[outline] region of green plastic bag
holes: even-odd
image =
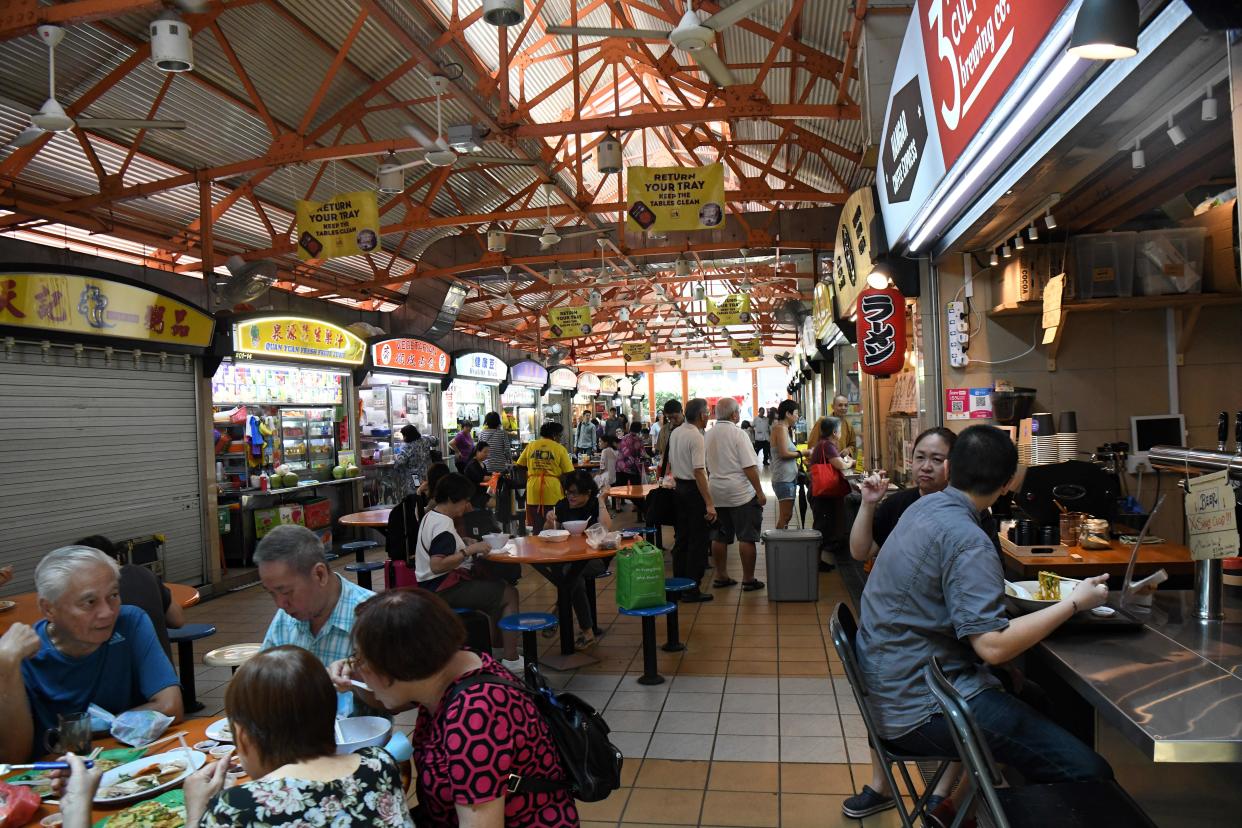
[[[641,541],[618,552],[616,558],[617,574],[616,598],[618,606],[631,610],[658,606],[666,602],[664,566],[664,557],[662,551],[646,541]]]

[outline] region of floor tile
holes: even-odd
[[[649,788],[663,788],[700,789],[706,786],[710,764],[706,761],[683,761],[649,758],[644,761],[636,782],[636,787]]]
[[[590,674],[578,673],[565,685],[565,689],[575,692],[580,691],[612,691],[616,690],[621,679],[622,675],[596,674]]]
[[[615,791],[607,798],[598,802],[574,802],[582,821],[598,821],[615,825],[621,817],[631,792],[630,788],[622,788]]]
[[[841,802],[846,797],[825,795],[790,793],[781,793],[780,798],[780,808],[781,828],[840,828],[844,826],[858,826],[858,821],[847,818],[841,811]]]
[[[816,764],[784,762],[779,764],[780,774],[780,790],[784,793],[805,793],[854,795],[855,785],[851,777],[850,766],[846,764]],[[868,771],[867,779],[871,778]]]
[[[624,810],[623,817],[625,824],[636,823],[675,825],[698,825],[704,791],[649,789],[637,788],[632,791]]]
[[[649,732],[655,729],[656,723],[660,716],[659,711],[633,710],[622,710],[618,709],[606,711],[604,717],[611,729],[632,732]]]
[[[836,715],[838,711],[835,697],[830,694],[820,696],[795,694],[781,696],[781,712],[793,714],[801,713],[811,715]]]
[[[778,662],[774,661],[768,662],[761,662],[745,660],[730,660],[728,668],[729,676],[779,676]]]
[[[660,716],[656,731],[662,733],[691,734],[714,734],[716,731],[718,714],[714,712],[710,713],[696,712],[670,711],[666,709]]]
[[[860,715],[841,715],[841,720],[845,737],[850,738],[866,738],[867,734],[864,722]]]
[[[867,738],[865,737],[853,737],[845,739],[847,747],[850,762],[860,763],[869,761],[870,755],[870,747]]]
[[[779,738],[774,736],[725,735],[717,735],[712,756],[713,760],[718,761],[775,762],[780,758]]]
[[[774,828],[779,825],[779,796],[775,793],[709,790],[704,797],[701,820],[705,824],[724,826],[752,826],[756,828]]]
[[[780,742],[780,761],[786,762],[830,763],[843,763],[847,761],[845,742],[842,738],[799,736],[782,736]]]
[[[780,714],[779,731],[781,736],[831,737],[842,738],[843,734],[839,718],[835,715],[818,715],[796,712]]]
[[[777,649],[768,647],[742,647],[735,644],[730,654],[730,661],[776,662],[778,659]]]
[[[672,681],[671,692],[678,693],[720,693],[724,691],[725,679],[721,677],[693,676],[685,676],[679,675]]]
[[[774,677],[740,677],[728,676],[724,689],[726,694],[737,693],[774,693],[778,691],[778,680]]]
[[[714,790],[755,791],[774,792],[780,790],[780,765],[772,762],[746,762],[720,761],[712,763],[707,788]]]
[[[663,709],[665,711],[706,712],[714,712],[719,710],[722,699],[722,693],[676,692],[677,685],[675,680],[673,692],[668,693]],[[691,678],[686,676],[678,676],[678,679]]]
[[[644,756],[651,737],[650,732],[640,733],[623,732],[614,730],[609,733],[609,739],[616,748],[621,751],[623,756],[627,758],[640,759]]]
[[[712,758],[713,741],[716,737],[711,734],[690,734],[658,732],[652,736],[647,749],[647,756],[651,758],[664,759],[705,760]]]
[[[660,710],[664,704],[665,694],[661,693],[657,694],[631,691],[618,691],[612,695],[606,710]]]
[[[773,713],[723,713],[720,717],[716,732],[720,734],[747,735],[779,735],[779,729],[778,716]]]
[[[777,713],[779,709],[778,695],[774,693],[724,693],[722,700],[721,713]]]
[[[814,678],[782,677],[779,681],[779,690],[780,694],[799,695],[833,695],[833,685],[830,678]]]

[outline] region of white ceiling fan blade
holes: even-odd
[[[28,126],[11,139],[6,146],[16,148],[20,148],[28,145],[32,143],[45,133],[35,126]]]
[[[549,34],[610,37],[616,37],[649,40],[666,40],[669,32],[665,31],[645,29],[559,26],[548,26],[546,30]]]
[[[737,0],[737,1],[703,21],[702,25],[719,32],[747,17],[753,12],[772,0]]]
[[[693,58],[717,86],[724,87],[736,85],[737,82],[732,73],[713,48],[707,47],[691,53]]]
[[[381,165],[378,172],[393,172],[405,170],[428,163],[425,158],[422,158],[396,165]]]
[[[592,236],[606,233],[610,231],[609,228],[598,228],[592,229],[560,234],[562,239],[570,239],[578,237]]]
[[[186,122],[179,120],[159,120],[112,118],[77,118],[76,123],[79,127],[103,129],[147,129],[184,130],[187,126]]]
[[[533,160],[471,154],[464,154],[460,156],[462,162],[472,162],[479,163],[500,164],[510,166],[518,166],[527,167],[536,166],[538,162]]]
[[[419,128],[412,124],[403,124],[402,129],[407,135],[415,140],[425,149],[433,149],[437,147],[436,143]]]
[[[499,231],[503,234],[509,236],[516,236],[532,238],[537,238],[542,235],[542,231]]]

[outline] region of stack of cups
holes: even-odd
[[[1055,436],[1058,458],[1060,462],[1064,462],[1077,459],[1079,450],[1078,435],[1078,430],[1075,411],[1067,411],[1060,414],[1058,432]]]
[[[1031,440],[1031,465],[1043,465],[1059,462],[1059,457],[1056,439],[1056,433],[1052,413],[1036,413],[1032,415]]]

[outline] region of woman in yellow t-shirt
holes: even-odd
[[[560,476],[574,471],[574,466],[567,449],[558,441],[564,429],[560,423],[548,422],[541,427],[539,438],[526,445],[515,464],[527,468],[526,501],[526,521],[535,533],[542,530],[545,515],[563,498]]]

